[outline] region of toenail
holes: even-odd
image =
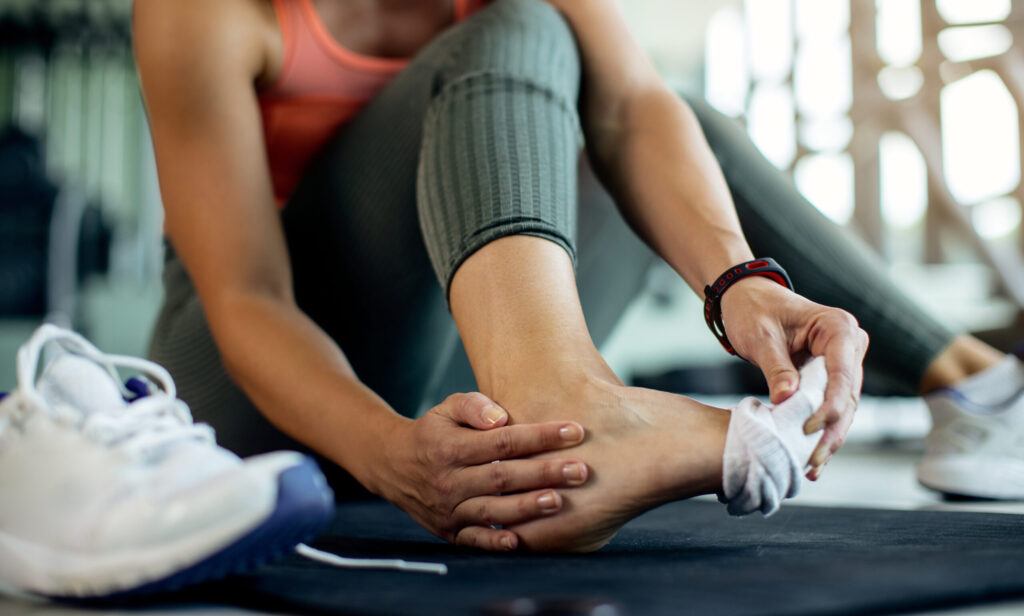
[[[562,470],[565,480],[571,485],[577,485],[583,483],[585,476],[585,471],[583,465],[579,463],[567,463]]]
[[[583,437],[580,428],[574,424],[566,424],[560,428],[559,433],[562,440],[569,442],[574,442],[579,440]]]
[[[556,496],[554,492],[546,492],[538,498],[537,502],[540,508],[543,513],[552,513],[558,510],[559,508]]]

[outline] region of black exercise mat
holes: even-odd
[[[338,569],[293,556],[281,563],[200,590],[203,599],[297,613],[494,615],[589,614],[606,616],[661,614],[700,614],[727,615],[889,613],[1024,596],[1024,515],[876,510],[787,506],[771,518],[730,518],[718,503],[689,501],[667,505],[632,521],[604,550],[588,555],[493,554],[457,548],[437,540],[397,509],[383,502],[342,505],[333,526],[313,545],[345,556],[403,558],[447,563],[449,575]]]

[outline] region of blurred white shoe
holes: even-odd
[[[285,553],[323,528],[332,516],[333,497],[314,461],[295,452],[276,452],[243,460],[216,445],[211,427],[194,424],[186,405],[176,398],[172,379],[162,367],[142,359],[104,354],[78,334],[44,324],[17,353],[18,388],[0,400],[0,582],[19,591],[66,598],[116,598],[174,590],[187,585],[245,571]],[[133,378],[131,390],[122,387],[117,367],[144,374],[155,386]],[[43,347],[56,349],[37,379]]]
[[[963,386],[940,389],[923,397],[932,415],[933,427],[926,439],[926,453],[916,469],[920,484],[954,498],[1024,500],[1024,385],[1024,364],[1010,355],[990,375],[968,380],[974,382]],[[999,399],[997,403],[990,403],[992,397]],[[980,398],[989,398],[984,404]]]

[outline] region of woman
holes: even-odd
[[[230,0],[136,1],[134,19],[136,54],[154,138],[171,251],[165,275],[167,298],[154,335],[152,356],[170,369],[196,416],[217,427],[220,441],[244,454],[288,445],[283,433],[322,455],[448,541],[490,549],[597,549],[635,514],[665,501],[722,490],[722,456],[730,413],[679,396],[624,386],[603,361],[584,319],[581,294],[589,311],[625,305],[646,257],[610,252],[592,244],[623,233],[614,219],[581,210],[576,241],[576,160],[582,137],[592,164],[637,233],[698,292],[725,270],[755,257],[744,237],[789,268],[797,287],[823,302],[813,302],[762,276],[735,282],[720,299],[724,326],[736,352],[764,370],[774,403],[786,399],[799,386],[793,356],[825,356],[829,377],[825,402],[806,424],[807,432],[825,428],[807,474],[813,480],[842,441],[856,408],[867,338],[847,309],[860,317],[876,339],[874,360],[913,387],[948,385],[1000,361],[1000,354],[970,338],[956,338],[924,316],[880,276],[862,253],[822,219],[704,107],[693,104],[733,183],[728,188],[691,108],[665,87],[624,26],[612,0],[496,0]],[[456,326],[481,393],[452,396],[416,420],[411,419],[446,369],[456,341]],[[594,262],[615,266],[619,276],[594,271]]]

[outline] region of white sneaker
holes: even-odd
[[[78,334],[44,324],[17,353],[18,389],[0,400],[0,581],[14,590],[64,598],[115,598],[165,591],[247,570],[283,553],[315,535],[330,520],[334,499],[314,461],[295,452],[276,452],[243,460],[216,445],[211,428],[194,424],[185,404],[176,398],[172,379],[162,367],[139,358],[105,355]],[[156,384],[136,398],[120,384],[116,366],[140,372]],[[44,344],[59,350],[37,379],[38,364]]]
[[[924,396],[932,415],[933,427],[926,440],[926,453],[916,469],[920,484],[954,498],[1014,500],[1024,499],[1024,389],[999,406],[987,406],[974,403],[957,390],[950,387]]]

